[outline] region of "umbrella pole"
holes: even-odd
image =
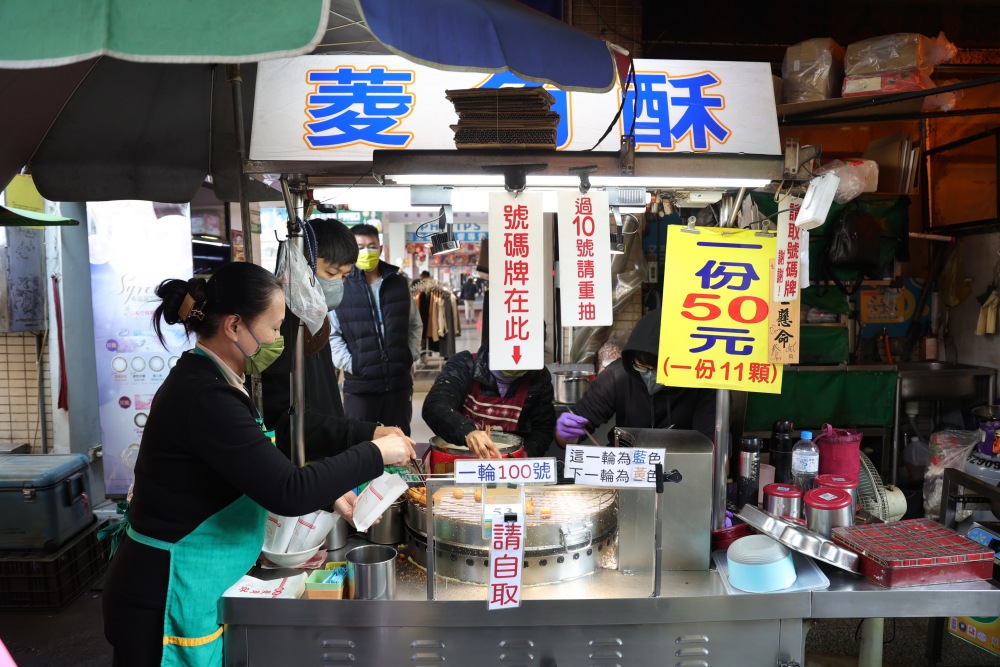
[[[241,228],[244,234],[244,243],[245,261],[254,263],[254,253],[252,235],[250,227],[250,211],[249,200],[245,181],[247,177],[244,171],[244,163],[246,159],[241,71],[239,64],[226,65],[226,74],[231,86],[234,116],[235,141],[237,149],[239,166],[238,189],[241,217]],[[261,380],[259,375],[250,375],[250,388],[251,398],[259,414],[263,413]]]

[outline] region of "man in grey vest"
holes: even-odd
[[[351,229],[356,239],[359,252],[357,261],[346,281],[343,299],[339,307],[331,313],[331,350],[334,364],[345,371],[343,403],[346,415],[351,418],[399,427],[406,435],[410,434],[413,381],[411,371],[412,365],[419,357],[422,323],[410,293],[408,281],[399,274],[399,268],[380,259],[382,249],[378,230],[370,225],[358,225]]]

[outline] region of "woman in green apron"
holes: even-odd
[[[281,326],[286,306],[277,277],[256,265],[240,262],[221,267],[210,279],[166,280],[155,291],[162,301],[153,314],[153,326],[162,343],[161,322],[184,325],[186,333],[198,336],[196,348],[183,354],[155,395],[142,438],[127,521],[127,535],[116,552],[106,579],[103,604],[106,636],[114,648],[114,665],[133,667],[152,665],[222,666],[222,626],[218,623],[217,604],[221,594],[253,566],[262,546],[266,511],[293,517],[327,507],[351,488],[380,475],[384,465],[399,464],[415,456],[408,440],[394,434],[375,439],[303,468],[296,467],[276,449],[243,386],[246,373],[257,374],[282,352]]]

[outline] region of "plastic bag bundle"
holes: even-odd
[[[276,273],[282,281],[287,306],[306,326],[314,336],[322,327],[327,317],[327,307],[325,297],[311,266],[300,250],[283,241],[279,249]]]
[[[923,492],[925,517],[935,520],[939,519],[944,473],[946,468],[962,469],[966,459],[973,448],[977,445],[980,436],[978,431],[944,430],[933,433],[930,438],[929,464],[925,473]],[[961,521],[971,513],[966,509],[959,508],[956,512],[956,521]]]
[[[877,190],[878,176],[878,166],[875,161],[863,159],[854,159],[850,160],[840,160],[827,163],[817,170],[816,174],[819,175],[831,172],[835,173],[839,178],[833,200],[839,204],[845,204],[856,198],[863,192],[873,192]]]

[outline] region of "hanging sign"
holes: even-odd
[[[776,364],[797,364],[799,360],[800,348],[801,301],[797,299],[792,301],[772,301],[769,308],[768,329],[769,348],[768,357],[770,362]],[[776,260],[771,260],[771,275],[774,276],[776,269]]]
[[[669,386],[729,389],[753,392],[781,393],[781,366],[768,360],[769,269],[775,250],[775,237],[758,235],[753,231],[701,227],[691,231],[681,227],[669,226],[667,240],[657,382]]]
[[[539,369],[544,366],[544,292],[545,270],[543,263],[542,196],[538,193],[522,193],[492,192],[489,198],[488,230],[491,241],[489,245],[490,284],[489,295],[489,318],[490,370],[514,370]]]
[[[517,512],[506,512],[502,516],[498,515],[492,522],[492,534],[490,540],[490,581],[488,609],[493,610],[519,607],[521,602],[521,586],[524,549],[525,526],[523,508],[517,508]]]
[[[574,445],[568,445],[566,449],[564,471],[564,477],[574,479],[576,483],[605,487],[628,488],[642,488],[655,487],[655,465],[664,461],[665,449],[649,449],[620,447],[614,448]]]
[[[585,195],[575,191],[558,191],[558,216],[559,276],[561,321],[564,326],[610,326],[612,322],[612,294],[608,192],[592,190]]]
[[[452,89],[538,86],[507,72],[490,74],[438,70],[392,55],[314,55],[266,61],[258,64],[250,153],[252,160],[309,161],[371,161],[374,150],[455,150],[453,126],[458,119],[453,103],[445,95]],[[770,66],[766,63],[668,60],[635,60],[635,85],[630,87],[618,126],[620,132],[634,131],[637,152],[781,155],[782,147],[778,129]],[[555,149],[575,151],[592,149],[608,151],[619,149],[619,132],[612,132],[602,140],[602,135],[621,105],[621,89],[617,86],[605,93],[570,92],[546,86],[554,101],[550,110],[559,115]]]
[[[777,243],[775,269],[772,278],[774,289],[773,301],[793,301],[799,299],[801,269],[802,269],[800,258],[803,249],[802,238],[803,231],[794,224],[802,201],[797,198],[788,198],[788,210],[783,210],[778,214],[777,231]]]

